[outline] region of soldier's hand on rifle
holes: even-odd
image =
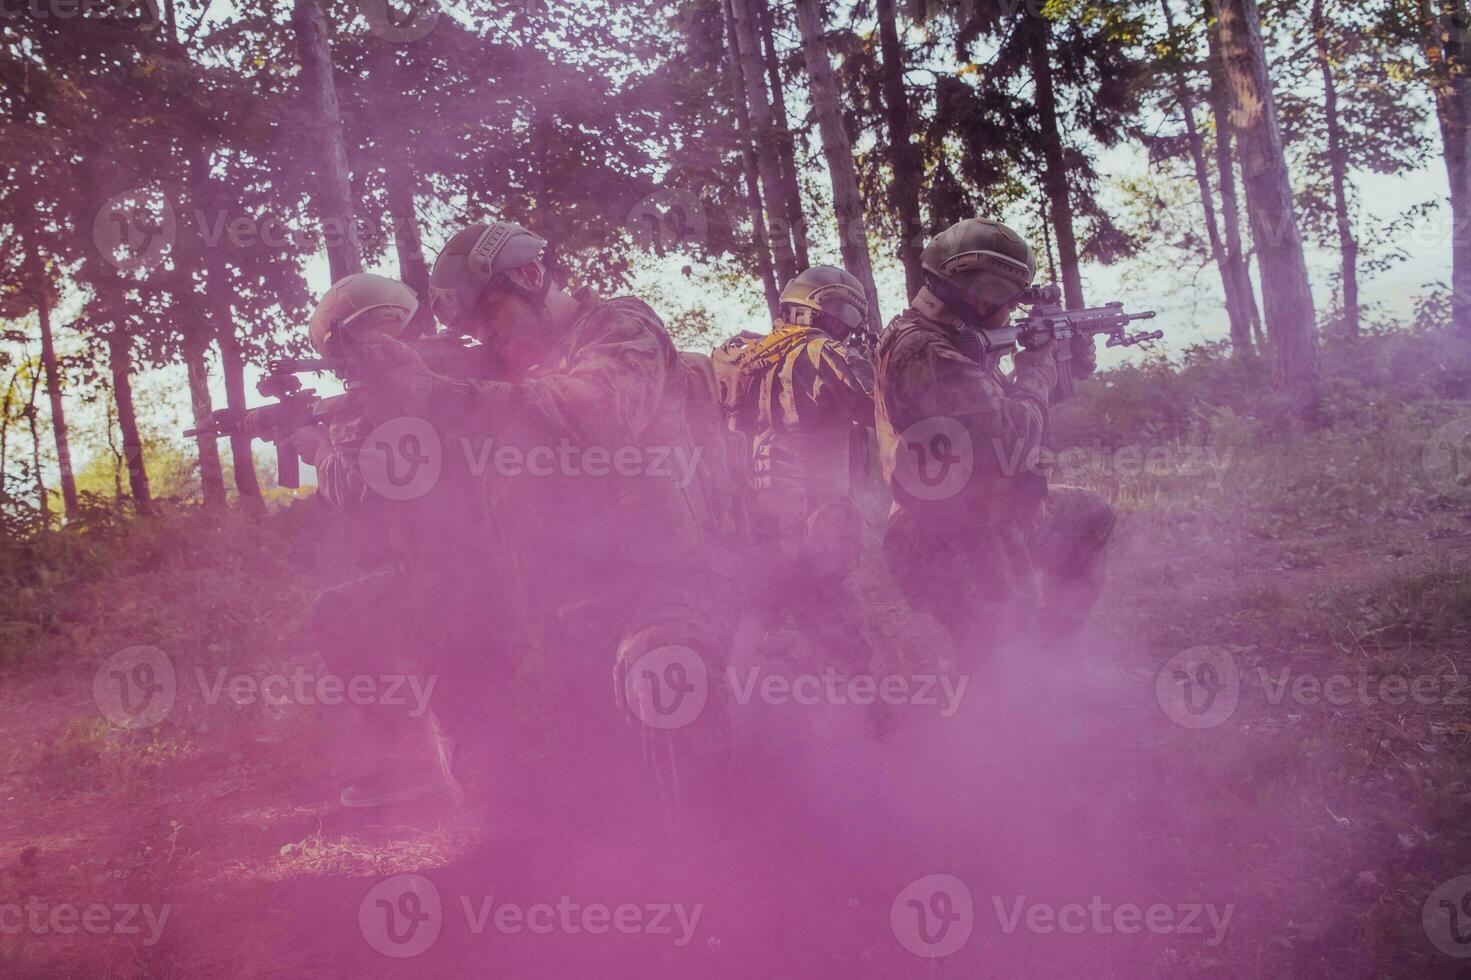
[[[1091,376],[1097,368],[1096,338],[1090,334],[1081,334],[1071,339],[1072,349],[1071,369],[1075,379],[1081,379]]]
[[[302,462],[315,467],[319,459],[331,450],[332,444],[324,425],[316,423],[299,429],[289,437],[290,447],[298,456]]]
[[[376,421],[399,416],[425,416],[429,414],[431,397],[440,379],[427,367],[419,353],[410,346],[394,339],[386,339],[362,347],[365,361],[363,387],[367,409]]]

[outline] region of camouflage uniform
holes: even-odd
[[[312,605],[307,624],[328,669],[341,676],[417,673],[424,684],[433,677],[430,718],[441,763],[454,788],[462,791],[453,760],[461,745],[486,747],[477,765],[486,766],[505,753],[489,746],[506,741],[510,683],[525,639],[524,602],[520,574],[492,505],[493,487],[470,471],[463,453],[443,452],[440,477],[421,495],[407,499],[385,499],[362,475],[360,460],[365,441],[373,428],[360,395],[354,392],[329,426],[330,448],[316,459],[319,500],[351,517],[364,541],[387,565],[364,577],[324,591]],[[358,748],[364,758],[411,762],[415,725],[402,706],[372,705],[364,709],[368,723],[360,729]]]
[[[435,399],[433,420],[450,443],[463,437],[473,446],[492,436],[496,451],[511,447],[524,453],[529,471],[506,480],[494,506],[525,574],[529,611],[560,681],[566,725],[595,718],[606,699],[606,675],[596,667],[601,657],[613,654],[615,697],[637,730],[663,790],[686,799],[669,802],[705,807],[719,794],[729,749],[723,671],[732,630],[728,585],[709,569],[699,510],[680,467],[695,461],[686,416],[686,372],[656,312],[633,297],[599,301],[585,290],[575,295],[582,306],[570,327],[536,369],[506,381],[459,381]],[[698,661],[681,667],[702,675],[707,692],[704,709],[686,724],[665,728],[651,723],[625,695],[640,657],[662,648],[675,648]],[[576,463],[538,475],[529,473],[530,453],[551,448],[560,454],[576,452]],[[582,742],[568,750],[586,759],[603,747]],[[602,676],[603,682],[590,688],[586,679]]]
[[[861,617],[841,587],[845,577],[858,566],[865,521],[852,496],[854,475],[866,463],[868,427],[873,417],[873,370],[870,364],[850,348],[815,327],[779,324],[766,336],[743,332],[717,350],[716,362],[730,366],[723,381],[730,425],[747,439],[752,463],[751,526],[756,553],[747,574],[766,584],[759,601],[772,632],[772,652],[789,660],[816,659],[866,670],[872,653],[860,627]]]
[[[1048,487],[1044,476],[1029,469],[1031,456],[1042,444],[1049,418],[1049,396],[1056,382],[1056,365],[1048,351],[1019,353],[1015,374],[1006,378],[994,357],[984,356],[962,330],[936,322],[911,309],[897,317],[886,330],[877,352],[878,396],[876,408],[881,459],[896,504],[883,540],[886,559],[898,585],[915,608],[932,613],[953,636],[963,657],[996,640],[1010,627],[1041,621],[1048,630],[1063,633],[1079,624],[1096,597],[1101,578],[1104,548],[1113,525],[1113,511],[1099,495],[1079,488]],[[928,493],[922,469],[940,489],[945,466],[967,465],[970,475],[951,491]],[[1075,367],[1085,375],[1093,364],[1091,339],[1074,346]]]

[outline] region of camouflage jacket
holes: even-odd
[[[887,328],[877,350],[877,405],[878,440],[884,472],[897,506],[909,512],[919,526],[950,534],[966,528],[1011,528],[1036,517],[1046,484],[1036,472],[1034,454],[1041,444],[1049,417],[1049,394],[1056,382],[1056,365],[1050,358],[1033,360],[1007,378],[996,363],[968,356],[954,331],[911,310],[896,317]]]
[[[581,311],[539,368],[511,380],[463,380],[438,408],[435,423],[497,478],[496,508],[531,576],[542,590],[568,590],[646,571],[668,572],[704,559],[704,539],[690,495],[696,461],[685,417],[686,380],[673,344],[656,312],[636,298],[599,301],[584,291]]]
[[[873,367],[855,351],[815,327],[779,326],[766,336],[745,332],[724,343],[714,354],[730,425],[749,440],[753,459],[752,478],[759,508],[795,509],[798,520],[826,501],[850,496],[850,448],[854,439],[854,424],[864,428],[873,425]],[[785,504],[772,501],[774,497],[790,498]]]
[[[421,431],[429,426],[390,422],[376,428],[371,421],[364,392],[350,390],[328,424],[329,446],[315,459],[317,497],[331,509],[350,516],[369,557],[396,561],[410,568],[483,566],[487,551],[504,552],[504,533],[495,520],[482,480],[470,471],[470,460],[434,435]],[[419,458],[398,458],[401,439],[410,439]],[[489,375],[489,365],[476,361],[459,374]]]

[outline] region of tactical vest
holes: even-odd
[[[712,367],[729,428],[742,436],[746,444],[746,478],[752,490],[752,522],[757,533],[788,533],[801,527],[814,510],[825,503],[852,497],[855,468],[866,462],[867,429],[844,420],[818,416],[816,405],[832,395],[823,386],[839,386],[845,398],[866,387],[862,379],[850,373],[845,360],[830,351],[839,342],[812,327],[780,326],[766,336],[744,331],[720,346],[712,356]]]

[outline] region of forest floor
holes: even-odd
[[[568,822],[506,811],[478,821],[438,798],[386,812],[347,811],[337,803],[338,707],[207,696],[216,677],[320,670],[299,629],[313,590],[333,580],[334,543],[304,531],[314,512],[303,503],[260,524],[189,511],[34,546],[0,627],[0,975],[8,977],[651,976],[1133,976],[1310,977],[1457,976],[1471,947],[1471,808],[1471,499],[1424,464],[1427,441],[1456,408],[1388,427],[1336,428],[1282,446],[1216,451],[1214,467],[1187,446],[1160,447],[1149,466],[1115,456],[1076,461],[1062,477],[1104,490],[1121,511],[1105,596],[1074,648],[1002,654],[975,668],[962,710],[875,736],[814,711],[811,737],[771,754],[803,786],[748,804],[750,824],[723,841],[668,839],[648,806]],[[110,655],[136,645],[166,651],[178,685],[167,719],[142,731],[115,727],[98,707]],[[854,584],[867,599],[880,660],[917,674],[945,659],[932,624],[904,612],[871,565]],[[960,947],[942,960],[914,955],[910,911],[958,916]],[[441,903],[428,949],[383,941],[382,909],[433,917],[430,898]],[[555,781],[537,744],[549,720],[530,718],[519,738],[534,782]]]

